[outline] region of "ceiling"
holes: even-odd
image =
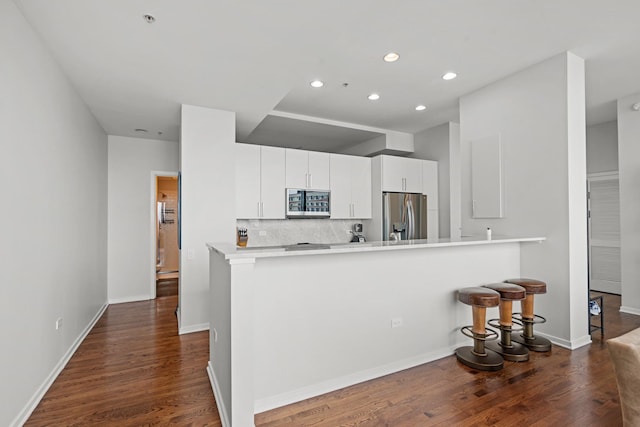
[[[320,3],[301,0],[120,0],[98,1],[76,0],[13,0],[47,45],[107,134],[178,141],[181,103],[237,112],[237,141],[335,151],[366,134],[346,129],[342,143],[339,129],[269,115],[273,110],[378,128],[413,133],[445,122],[458,120],[458,97],[566,50],[586,59],[587,123],[594,124],[616,119],[616,99],[640,91],[640,38],[637,25],[640,3],[636,0],[483,0],[404,0],[395,2],[378,0],[324,0]],[[395,63],[384,63],[381,57],[392,50],[402,57]],[[440,78],[446,71],[456,71],[458,78],[447,82]],[[324,88],[312,89],[308,83],[317,78],[325,82]],[[157,21],[150,25],[143,18],[144,13],[153,15]],[[368,93],[379,92],[381,100],[368,101]],[[414,110],[417,103],[429,106],[423,113]],[[309,138],[303,138],[308,124]],[[147,129],[146,135],[134,129]]]

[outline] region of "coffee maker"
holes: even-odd
[[[364,242],[366,241],[364,235],[362,234],[363,230],[363,224],[361,223],[354,223],[351,232],[353,235],[351,242]]]

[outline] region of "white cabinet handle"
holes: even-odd
[[[260,202],[260,217],[263,217],[264,215],[263,202]]]
[[[260,217],[261,215],[261,203],[259,202],[257,202],[257,216]]]
[[[311,188],[313,187],[312,180],[312,174],[307,175],[309,176],[309,180],[308,187]]]

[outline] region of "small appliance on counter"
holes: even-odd
[[[247,228],[243,227],[239,227],[241,228],[237,228],[237,246],[240,247],[245,247],[247,246],[248,238],[248,233]]]
[[[352,232],[353,236],[351,240],[351,242],[365,242],[366,240],[363,234],[362,235],[363,229],[363,224],[361,223],[355,223],[352,228]]]

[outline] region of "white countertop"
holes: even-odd
[[[358,243],[319,244],[323,247],[311,247],[304,245],[297,246],[293,245],[261,247],[252,247],[240,248],[234,245],[225,243],[207,243],[208,249],[223,255],[228,260],[299,256],[330,254],[401,250],[478,245],[487,245],[507,243],[532,242],[543,242],[546,237],[526,237],[496,236],[490,240],[474,237],[464,237],[457,239],[433,239],[394,241],[382,241]]]

